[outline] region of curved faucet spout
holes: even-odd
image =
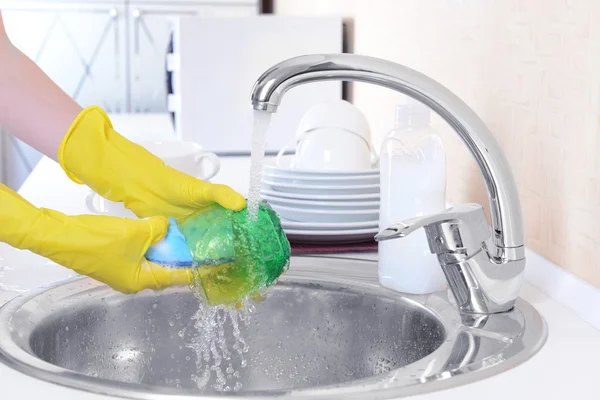
[[[251,99],[253,107],[257,110],[275,112],[287,90],[297,85],[324,80],[341,80],[366,82],[389,88],[407,95],[425,104],[444,119],[458,134],[469,149],[476,161],[484,178],[491,207],[492,227],[492,239],[488,246],[488,252],[496,264],[524,259],[524,244],[521,209],[515,182],[507,161],[497,141],[479,117],[461,100],[442,85],[430,78],[409,68],[386,60],[351,54],[333,54],[331,55],[310,55],[293,58],[272,67],[259,78],[252,91]]]

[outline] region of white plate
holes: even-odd
[[[355,170],[340,171],[320,170],[307,170],[288,168],[294,155],[289,155],[281,158],[281,168],[274,164],[266,164],[264,169],[288,176],[291,175],[313,175],[317,176],[330,175],[337,176],[341,175],[346,176],[360,176],[373,174],[379,172],[378,168]]]
[[[285,198],[294,199],[314,200],[337,201],[354,201],[358,200],[379,201],[380,196],[379,193],[363,194],[354,195],[348,194],[331,195],[331,194],[322,195],[312,194],[303,194],[295,193],[279,192],[262,188],[260,193],[263,195],[267,195]]]
[[[339,186],[352,185],[379,184],[380,182],[380,177],[379,173],[371,175],[357,176],[339,176],[325,175],[321,176],[301,175],[287,175],[270,172],[266,170],[263,175],[264,178],[277,183],[305,184],[314,185],[335,185]]]
[[[375,229],[380,225],[378,220],[358,222],[340,222],[336,223],[328,222],[303,222],[291,221],[281,218],[281,224],[284,229],[291,229],[301,231],[329,231],[366,229]]]
[[[315,209],[309,210],[291,207],[287,207],[271,204],[272,207],[279,215],[287,220],[303,222],[329,222],[333,223],[358,222],[366,222],[378,220],[379,216],[379,209],[355,210],[333,210]]]
[[[378,229],[374,228],[375,229],[369,229],[329,231],[306,231],[288,230],[284,229],[285,234],[290,241],[298,243],[318,243],[325,244],[358,243],[367,241],[374,238],[374,236],[378,233]]]
[[[279,192],[285,192],[289,193],[325,195],[332,194],[338,195],[343,194],[349,194],[353,195],[375,193],[379,194],[380,188],[380,184],[360,185],[337,186],[325,185],[314,185],[296,184],[278,183],[266,180],[263,181],[263,186]]]
[[[265,200],[272,205],[302,209],[307,210],[319,209],[332,210],[354,210],[377,209],[381,206],[379,201],[321,201],[303,200],[291,199],[263,194],[261,192],[261,198]]]

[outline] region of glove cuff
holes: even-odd
[[[84,184],[81,180],[66,167],[66,157],[67,147],[71,138],[80,131],[85,131],[85,129],[79,129],[85,122],[87,116],[94,111],[98,112],[104,120],[104,124],[112,128],[112,124],[108,116],[103,109],[97,106],[91,106],[82,110],[71,125],[67,133],[62,140],[58,149],[58,153],[57,158],[60,165],[68,177],[74,182],[78,184]]]

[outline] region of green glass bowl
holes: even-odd
[[[283,231],[278,215],[265,202],[259,206],[257,221],[250,221],[247,216],[247,208],[237,212],[217,206],[185,220],[179,227],[191,252],[193,261],[193,289],[197,292],[201,292],[208,303],[212,305],[220,304],[233,305],[247,297],[258,294],[275,282],[288,267],[291,252],[289,243]]]

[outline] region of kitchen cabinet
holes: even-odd
[[[172,17],[187,15],[212,15],[227,16],[253,15],[258,13],[258,0],[230,0],[191,1],[147,0],[142,1],[124,0],[0,0],[0,6],[7,31],[14,44],[33,60],[67,93],[84,106],[99,105],[111,113],[167,112],[165,59],[169,42]],[[14,188],[18,188],[41,157],[39,153],[15,138],[1,131],[3,145],[1,177],[3,182]]]
[[[166,71],[165,56],[169,43],[173,26],[173,21],[175,17],[190,16],[214,17],[221,16],[249,16],[256,15],[258,10],[256,2],[234,3],[227,5],[219,5],[218,1],[210,4],[194,3],[168,5],[155,2],[131,2],[128,16],[129,20],[128,24],[130,41],[130,94],[129,109],[133,112],[159,112],[167,110]]]

